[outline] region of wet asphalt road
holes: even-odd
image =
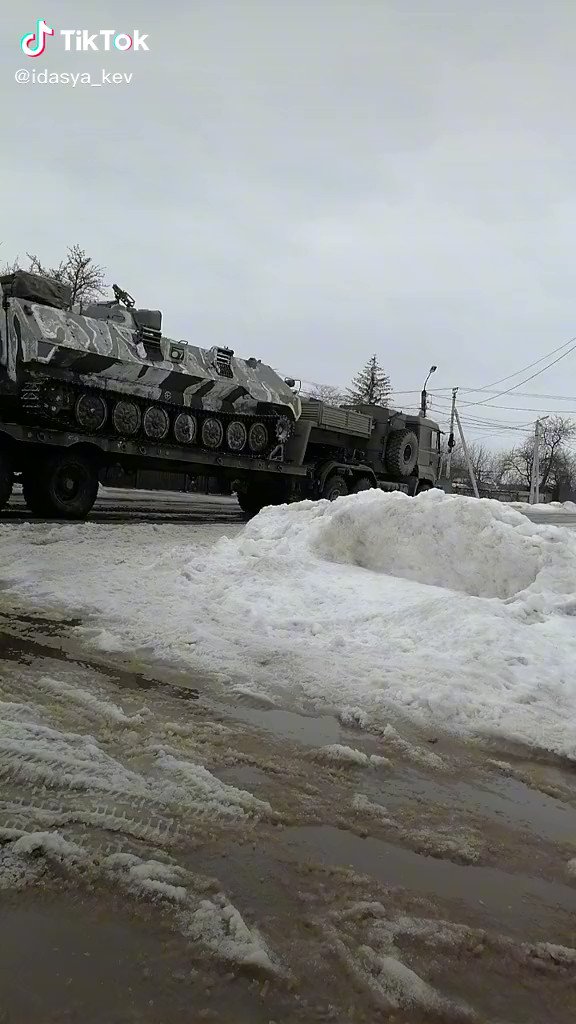
[[[89,520],[95,522],[125,522],[133,519],[157,522],[208,524],[206,523],[242,523],[247,520],[234,497],[201,494],[102,488]],[[535,511],[526,506],[525,515],[534,522],[549,525],[556,525],[576,530],[576,513],[568,513],[556,510],[544,511]],[[33,519],[26,507],[21,494],[17,488],[9,505],[0,515],[0,522],[29,520]]]
[[[246,520],[235,498],[217,495],[183,494],[172,492],[140,491],[102,488],[89,518],[90,522],[124,522],[132,520],[154,522],[207,524],[212,523],[242,523]],[[13,495],[9,505],[0,514],[0,522],[19,522],[33,520],[21,495],[17,490]]]

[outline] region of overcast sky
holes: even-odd
[[[576,5],[567,2],[436,0],[188,0],[3,4],[1,25],[2,187],[1,261],[36,251],[47,263],[58,261],[68,245],[78,241],[143,306],[163,308],[165,333],[202,345],[227,344],[242,356],[256,355],[285,373],[316,382],[344,384],[373,351],[377,353],[397,391],[418,390],[431,362],[439,364],[432,387],[482,387],[531,362],[576,334],[575,242],[576,136],[574,129]],[[60,36],[49,39],[43,56],[24,57],[18,42],[42,16],[51,27],[148,33],[149,52],[66,53]],[[130,85],[83,86],[16,84],[13,74],[18,70],[89,73],[99,82],[101,71],[133,73]],[[528,399],[511,394],[474,411],[487,418],[522,423],[535,418],[533,407],[576,410],[575,402]],[[576,352],[520,391],[576,396]],[[525,410],[489,411],[496,404]]]

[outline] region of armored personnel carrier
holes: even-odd
[[[240,359],[228,348],[205,349],[163,336],[160,311],[136,308],[133,297],[115,285],[112,301],[94,303],[81,312],[70,309],[70,293],[58,280],[21,272],[0,277],[0,510],[9,501],[15,479],[21,482],[26,503],[34,515],[85,519],[96,500],[99,485],[186,491],[193,479],[207,475],[234,486],[243,511],[252,515],[265,505],[308,498],[335,498],[369,488],[397,489],[413,495],[437,483],[440,460],[440,429],[434,421],[378,406],[333,407],[314,400],[300,400],[294,380],[282,380],[271,367],[254,358]]]
[[[70,289],[52,279],[20,271],[0,277],[5,321],[0,358],[0,400],[3,414],[8,409],[25,423],[67,427],[90,434],[106,433],[153,443],[163,442],[266,458],[288,438],[300,412],[300,399],[270,367],[255,358],[240,359],[228,348],[205,349],[162,336],[162,312],[136,308],[134,298],[114,284],[114,300],[90,304],[81,314],[70,311]]]

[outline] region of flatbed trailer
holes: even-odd
[[[45,513],[66,518],[86,518],[96,498],[99,482],[108,486],[129,486],[144,469],[148,487],[151,483],[154,489],[188,490],[191,478],[208,475],[229,481],[238,481],[247,477],[260,480],[264,488],[273,489],[280,478],[299,480],[306,477],[309,471],[307,466],[290,465],[278,458],[264,459],[160,443],[156,444],[108,435],[90,435],[72,430],[0,421],[0,509],[9,499],[13,482],[24,478],[25,497],[33,512],[43,514],[40,499],[37,503],[25,482],[40,478],[51,495]],[[47,467],[51,480],[46,479]]]
[[[267,505],[302,499],[334,498],[373,487],[413,494],[435,484],[438,453],[430,447],[420,449],[418,471],[404,475],[387,472],[384,458],[385,438],[401,439],[406,447],[415,436],[402,413],[386,410],[363,412],[328,407],[320,403],[304,403],[302,416],[289,439],[275,450],[273,458],[261,458],[168,443],[122,437],[112,434],[89,434],[76,430],[0,421],[0,509],[9,501],[14,481],[21,481],[28,506],[35,515],[76,519],[86,518],[94,504],[99,485],[187,491],[193,478],[209,476],[233,486],[241,506],[247,514],[254,514]],[[431,439],[438,427],[430,421],[422,420],[418,430],[422,438],[426,429]]]

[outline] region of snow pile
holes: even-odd
[[[545,530],[496,501],[467,499],[433,490],[414,500],[399,492],[386,495],[375,490],[340,500],[337,504],[303,502],[299,505],[268,509],[250,523],[240,537],[221,546],[220,550],[235,551],[247,562],[282,556],[289,551],[293,562],[297,553],[313,555],[334,563],[354,565],[372,571],[482,597],[511,598],[529,587],[538,591],[555,590],[570,594],[574,592],[576,577],[576,537],[567,538],[556,530]]]
[[[32,525],[0,528],[5,554],[4,589],[63,612],[90,616],[84,635],[93,643],[129,652],[131,659],[158,657],[186,669],[214,673],[218,683],[300,705],[327,704],[378,731],[401,714],[429,730],[449,729],[470,736],[500,736],[576,758],[576,534],[556,526],[537,525],[504,504],[429,491],[416,498],[370,491],[334,502],[308,502],[266,509],[242,530],[211,528],[191,532],[160,526]]]
[[[535,524],[496,501],[468,499],[432,491],[412,500],[404,495],[370,491],[335,502],[308,502],[264,510],[239,536],[214,546],[203,565],[190,564],[186,570],[193,606],[207,566],[219,622],[230,623],[221,636],[221,657],[227,669],[251,658],[254,683],[262,676],[257,663],[267,655],[266,689],[273,675],[286,689],[385,714],[407,713],[419,723],[476,735],[497,734],[576,758],[576,537],[560,528]]]

